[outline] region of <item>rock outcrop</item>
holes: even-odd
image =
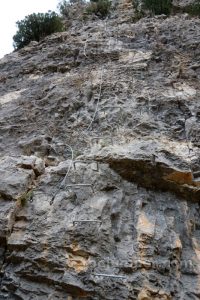
[[[32,42],[29,46],[5,56],[0,62],[0,199],[1,203],[0,212],[0,299],[35,299],[100,300],[196,299],[200,299],[200,212],[199,208],[200,192],[200,86],[199,19],[183,14],[140,19],[136,24],[132,22],[131,2],[114,3],[115,9],[108,19],[74,20],[66,32],[53,34],[38,43]],[[178,6],[188,1],[176,1]]]

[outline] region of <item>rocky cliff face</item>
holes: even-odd
[[[167,17],[144,18],[135,23],[131,22],[130,3],[118,3],[118,8],[108,20],[74,21],[66,32],[52,35],[39,43],[34,42],[27,47],[4,57],[0,62],[0,155],[0,217],[0,264],[1,270],[0,299],[74,299],[111,300],[134,299],[144,300],[153,299],[200,299],[200,213],[199,209],[200,189],[200,113],[199,90],[200,69],[199,32],[200,20],[184,15]]]

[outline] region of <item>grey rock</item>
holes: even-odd
[[[199,83],[200,73],[199,50],[199,30],[200,20],[184,14],[143,18],[133,23],[132,2],[119,0],[112,3],[114,9],[109,19],[101,20],[93,16],[80,21],[80,14],[85,4],[79,4],[76,10],[72,4],[66,32],[56,33],[37,43],[30,43],[27,47],[5,56],[0,62],[0,213],[0,299],[77,300],[81,299],[94,300],[200,299],[200,213],[199,209],[200,189],[200,124]],[[185,7],[190,1],[172,1],[175,7]]]

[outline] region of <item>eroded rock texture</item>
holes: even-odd
[[[200,73],[199,30],[200,20],[183,14],[167,17],[144,18],[135,23],[131,22],[131,3],[119,2],[108,20],[74,20],[66,32],[52,35],[38,43],[33,42],[25,48],[4,57],[0,62],[0,155],[0,269],[0,299],[62,299],[73,300],[84,299],[137,300],[160,299],[200,299],[200,213],[199,209],[200,189],[200,118],[199,85]]]

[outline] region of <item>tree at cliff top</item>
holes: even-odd
[[[36,14],[34,13],[25,17],[23,20],[17,22],[18,31],[17,32],[14,36],[13,38],[14,42],[14,49],[18,49],[22,48],[27,45],[32,41],[39,41],[45,37],[46,36],[51,34],[55,32],[59,32],[63,30],[63,26],[61,18],[54,12],[49,11],[46,13],[40,13]]]
[[[144,9],[146,9],[150,11],[154,14],[156,15],[165,14],[167,15],[170,14],[172,7],[172,0],[143,0]]]

